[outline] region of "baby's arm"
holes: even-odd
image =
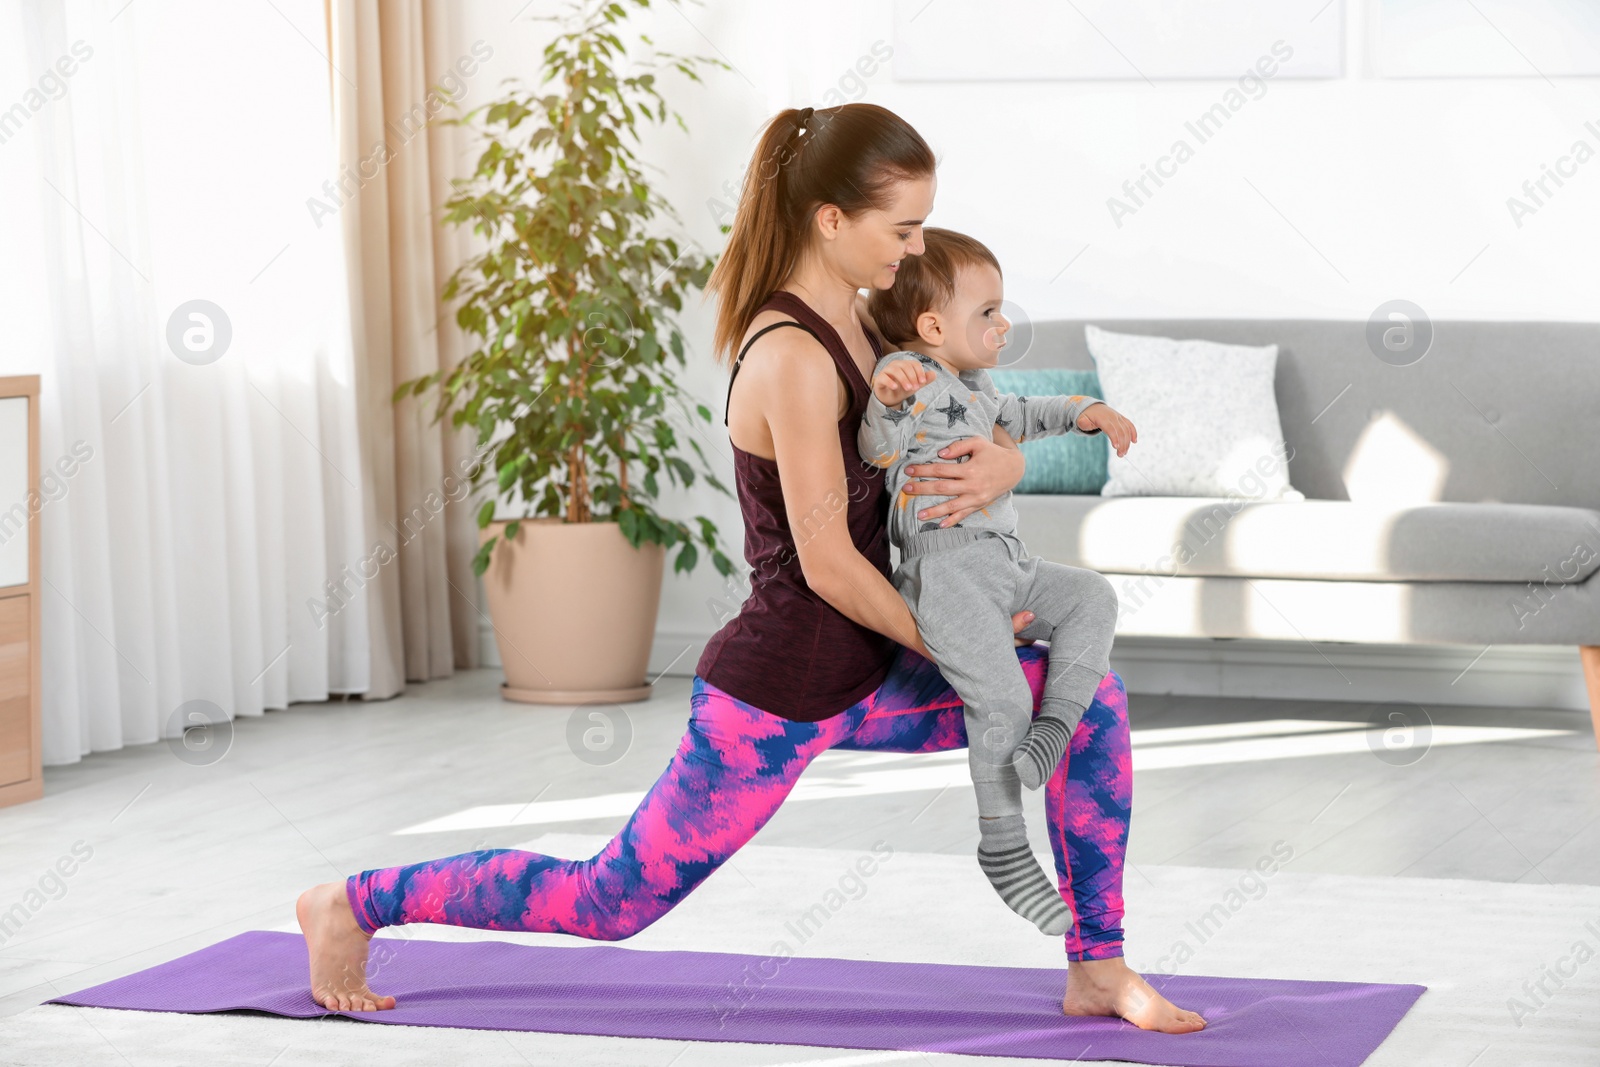
[[[1000,398],[1000,411],[995,422],[1005,427],[1019,443],[1056,435],[1074,433],[1090,436],[1103,432],[1097,427],[1089,430],[1082,430],[1077,423],[1079,416],[1090,407],[1104,402],[1096,398],[1080,395],[1020,396],[1003,393]]]
[[[1085,410],[1104,401],[1093,397],[1081,395],[1020,396],[1013,394],[999,394],[985,370],[979,382],[1000,405],[995,424],[1002,427],[1019,443],[1055,435],[1075,433],[1090,436],[1103,432],[1097,427],[1084,431],[1076,422]]]
[[[914,399],[919,384],[927,374],[913,357],[906,356],[881,362],[872,379],[871,389],[858,434],[858,450],[863,460],[881,468],[888,468],[902,456],[909,435],[922,406]]]

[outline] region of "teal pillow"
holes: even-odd
[[[1021,443],[1020,449],[1027,459],[1026,473],[1013,492],[1029,494],[1082,494],[1099,495],[1108,478],[1107,466],[1108,444],[1103,433],[1086,436],[1074,433]],[[1047,368],[1027,369],[990,369],[990,377],[998,392],[1019,395],[1083,395],[1101,397],[1099,378],[1094,371]]]

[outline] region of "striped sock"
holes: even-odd
[[[1013,753],[1013,764],[1022,783],[1029,789],[1038,789],[1047,781],[1061,761],[1070,743],[1073,732],[1085,709],[1069,706],[1047,707],[1034,719]]]
[[[999,895],[1012,910],[1032,922],[1047,935],[1063,935],[1071,924],[1071,913],[1060,894],[1040,866],[1028,844],[1022,815],[1007,815],[999,818],[980,818],[981,839],[977,854],[981,869]]]

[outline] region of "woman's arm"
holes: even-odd
[[[765,337],[754,347],[767,349],[758,360],[746,359],[740,377],[757,372],[741,398],[761,402],[772,438],[787,515],[796,546],[799,566],[808,586],[835,609],[861,625],[885,635],[931,660],[914,620],[901,595],[851,541],[847,513],[849,495],[837,423],[839,381],[833,360],[817,340],[798,331],[779,331]]]
[[[1003,428],[995,426],[992,441],[981,437],[965,438],[941,449],[939,455],[947,460],[970,452],[970,458],[964,463],[931,463],[908,465],[905,470],[911,479],[906,486],[912,495],[946,495],[953,498],[916,513],[919,519],[941,519],[940,526],[950,526],[990,503],[1017,485],[1025,472],[1025,459],[1011,437]]]

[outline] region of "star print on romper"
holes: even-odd
[[[957,402],[954,396],[950,394],[947,398],[947,407],[933,409],[947,415],[948,419],[947,428],[954,425],[958,418],[964,425],[966,421],[966,407]]]
[[[910,414],[909,410],[898,408],[886,408],[882,416],[893,426]]]

